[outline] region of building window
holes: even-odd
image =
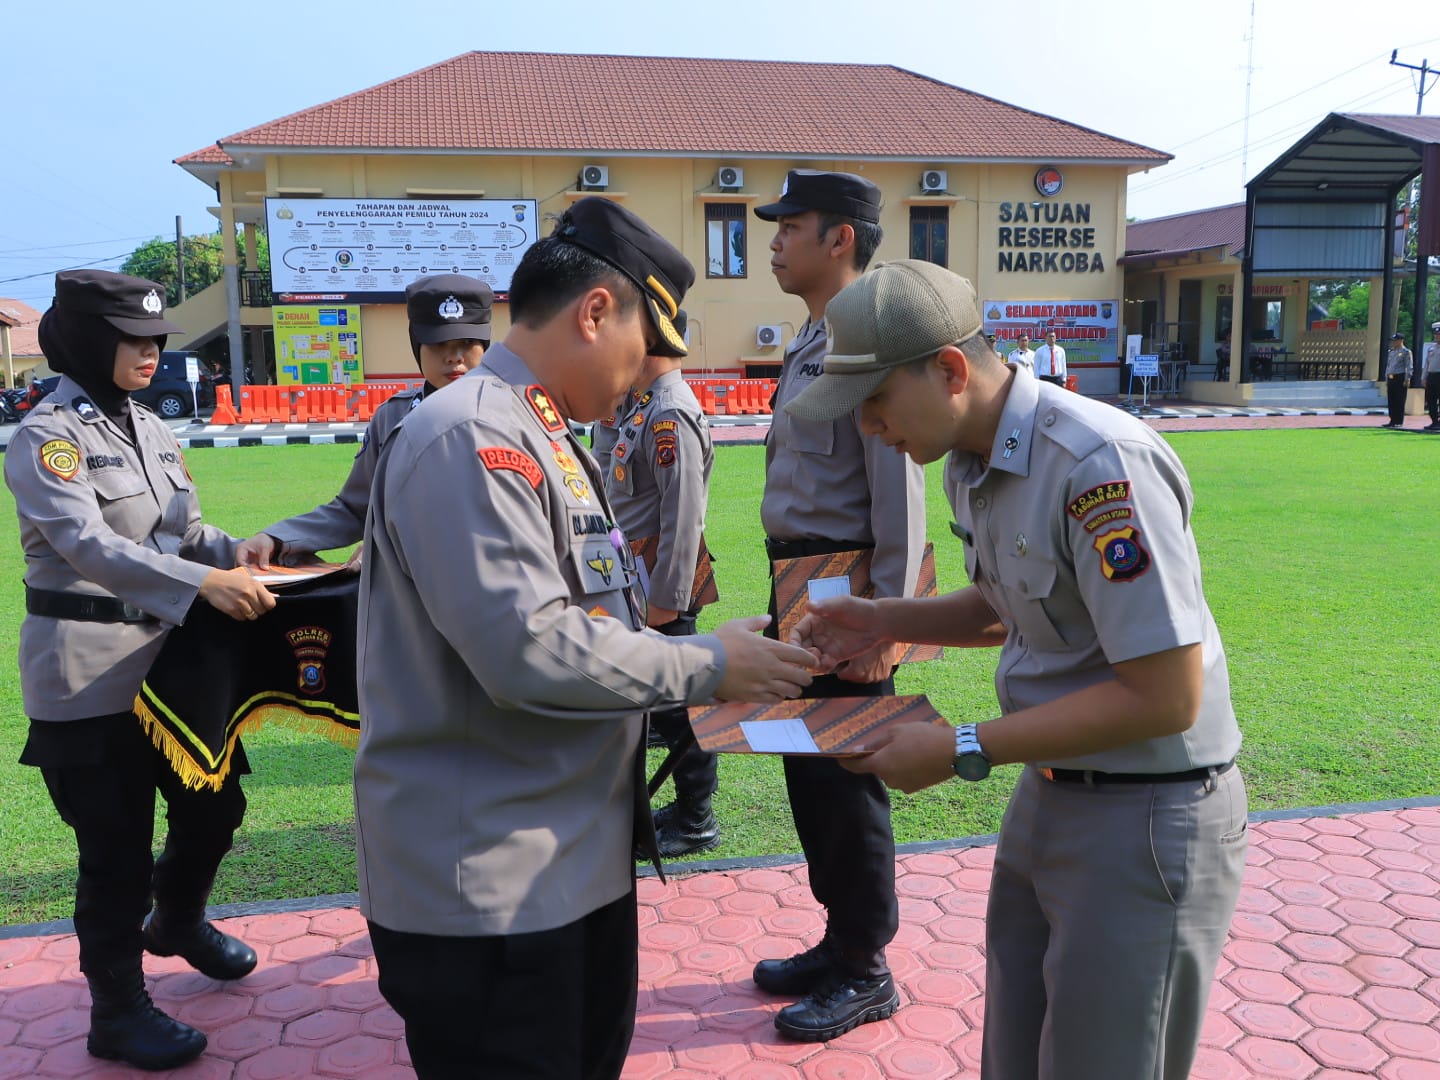
[[[706,227],[706,254],[707,278],[746,278],[746,253],[747,231],[746,206],[742,203],[707,203],[705,207]]]
[[[948,218],[949,210],[947,206],[912,206],[910,212],[910,258],[928,261],[943,267],[948,266]]]

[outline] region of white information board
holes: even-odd
[[[1132,375],[1138,377],[1159,377],[1159,354],[1141,354],[1134,357],[1132,363]]]
[[[266,209],[273,293],[278,304],[330,301],[367,302],[403,302],[405,288],[416,279],[438,273],[461,273],[483,280],[498,294],[507,294],[515,267],[537,237],[538,205],[534,199],[380,199],[266,198]]]

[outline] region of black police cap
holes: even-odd
[[[408,286],[405,293],[411,335],[419,344],[437,344],[453,340],[470,339],[490,342],[492,334],[493,291],[486,283],[466,275],[454,274],[440,274],[419,278]]]
[[[582,248],[616,268],[637,285],[645,299],[651,320],[659,332],[660,339],[652,349],[656,355],[683,356],[688,352],[682,335],[675,326],[681,300],[695,280],[695,269],[679,250],[636,215],[608,199],[592,196],[577,201],[558,219],[553,237]]]
[[[58,272],[55,278],[54,305],[61,310],[98,316],[126,334],[138,337],[157,337],[183,332],[182,328],[163,318],[165,287],[154,281],[103,270],[85,269]]]
[[[838,214],[864,222],[879,223],[882,193],[877,185],[855,174],[798,169],[788,172],[778,202],[755,208],[755,214],[763,220],[776,221],[780,216],[800,214],[811,210]]]

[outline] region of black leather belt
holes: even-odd
[[[871,549],[874,545],[851,541],[839,541],[816,539],[781,540],[767,537],[765,541],[766,552],[771,562],[775,561],[835,554],[851,551]]]
[[[104,623],[135,623],[153,621],[153,617],[137,607],[114,597],[85,595],[33,588],[26,586],[26,609],[29,614],[46,617]]]
[[[1057,768],[1037,768],[1043,778],[1056,783],[1080,783],[1093,786],[1111,784],[1160,784],[1203,780],[1226,773],[1234,764],[1233,759],[1223,764],[1170,773],[1113,773],[1090,770],[1080,770]]]

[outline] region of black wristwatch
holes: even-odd
[[[952,767],[959,778],[969,781],[980,781],[989,776],[991,769],[991,763],[980,744],[976,735],[976,723],[964,723],[955,727],[955,754]]]

